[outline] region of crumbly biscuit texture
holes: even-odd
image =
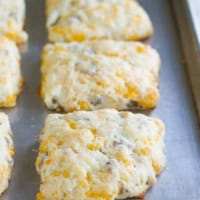
[[[76,110],[93,110],[105,108],[126,109],[144,108],[144,109],[156,107],[159,99],[158,84],[158,77],[160,65],[160,59],[157,51],[153,49],[149,46],[138,42],[127,42],[108,40],[104,40],[102,41],[89,41],[81,43],[63,43],[49,44],[45,46],[42,57],[42,64],[41,68],[42,74],[42,80],[41,95],[48,108],[52,109],[56,109],[60,108],[66,112]]]
[[[20,56],[19,51],[15,43],[12,41],[1,35],[0,36],[0,107],[12,107],[16,105],[16,101],[17,97],[21,90],[22,84],[23,82],[20,70]]]
[[[49,33],[49,37],[50,41],[56,42],[71,41],[79,41],[101,39],[128,40],[139,40],[147,38],[152,34],[153,30],[152,24],[147,14],[144,10],[136,1],[130,0],[63,0],[47,0],[47,26]]]
[[[25,4],[24,0],[0,0],[0,33],[15,41],[17,43],[24,43],[27,39],[27,35],[23,30],[25,14]]]
[[[163,169],[165,165],[165,156],[163,152],[164,146],[163,140],[164,134],[164,125],[160,120],[148,117],[141,114],[133,114],[129,112],[120,112],[110,109],[95,111],[79,111],[67,114],[52,114],[47,117],[46,124],[40,138],[40,144],[39,155],[36,162],[37,170],[41,178],[41,182],[40,191],[37,195],[37,200],[105,200],[124,199],[130,197],[138,197],[145,193],[146,190],[156,182],[156,177]]]
[[[12,168],[13,164],[14,147],[12,138],[12,134],[8,118],[4,113],[0,113],[0,195],[3,193],[8,186]]]

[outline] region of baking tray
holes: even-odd
[[[155,30],[154,36],[148,42],[159,51],[162,59],[162,66],[160,76],[160,87],[161,99],[159,105],[149,114],[158,117],[164,121],[166,125],[166,135],[165,139],[166,145],[167,164],[166,169],[160,176],[156,185],[148,191],[145,197],[146,200],[198,200],[200,197],[200,175],[199,171],[200,167],[200,134],[196,109],[191,90],[191,85],[188,80],[188,75],[183,61],[185,57],[182,56],[180,45],[180,38],[175,20],[175,16],[171,4],[169,0],[142,0],[141,3],[148,12],[153,22]],[[38,147],[36,138],[43,126],[46,115],[49,113],[38,96],[37,91],[40,81],[40,56],[42,48],[47,40],[47,34],[45,29],[44,4],[44,0],[27,0],[27,14],[26,29],[30,36],[28,47],[28,51],[23,54],[22,59],[22,70],[25,81],[24,89],[18,101],[16,108],[3,110],[9,115],[14,135],[16,153],[15,158],[15,164],[11,181],[9,187],[0,200],[35,200],[35,195],[39,188],[39,178],[35,170],[34,163],[37,155],[36,151]],[[175,4],[180,6],[184,1]],[[183,32],[187,27],[181,27]],[[186,13],[180,13],[183,17]]]

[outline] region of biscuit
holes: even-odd
[[[19,51],[14,41],[10,40],[5,37],[1,35],[0,36],[0,107],[12,107],[16,105],[16,101],[17,97],[21,90],[22,84],[23,83],[21,74],[20,69],[20,56]]]
[[[49,40],[53,42],[60,42],[79,41],[101,39],[126,40],[142,40],[147,38],[152,35],[153,29],[152,24],[147,14],[143,8],[135,1],[131,0],[87,0],[46,0],[47,8],[47,25],[49,36]]]
[[[47,118],[46,123],[40,138],[40,142],[39,155],[36,162],[37,170],[41,178],[41,182],[40,191],[37,195],[37,200],[98,200],[111,200],[142,196],[147,190],[151,186],[156,182],[156,177],[163,169],[165,165],[164,144],[163,140],[164,136],[164,125],[160,120],[148,117],[141,114],[133,114],[130,112],[119,112],[113,109],[106,109],[95,111],[78,111],[67,114],[50,114]]]
[[[23,30],[25,14],[25,4],[24,0],[1,0],[0,3],[0,33],[15,41],[17,43],[24,43],[27,39],[27,35]]]
[[[145,109],[155,107],[157,104],[159,99],[158,84],[158,76],[160,64],[160,59],[158,53],[153,49],[151,47],[138,42],[127,42],[107,40],[101,41],[88,41],[81,43],[65,43],[48,44],[44,49],[42,56],[42,64],[41,68],[42,74],[42,78],[41,95],[45,103],[49,109],[56,109],[61,108],[67,112],[77,110],[93,110],[105,108],[114,108],[119,110],[141,108]]]
[[[6,190],[8,186],[12,168],[13,164],[14,147],[12,138],[12,134],[8,118],[6,114],[2,113],[0,113],[0,195]]]

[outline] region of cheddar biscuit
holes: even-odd
[[[46,123],[40,138],[40,142],[39,155],[36,162],[37,170],[41,178],[41,182],[40,191],[37,195],[37,199],[60,200],[104,200],[125,199],[129,197],[138,197],[145,193],[147,189],[156,182],[156,177],[163,169],[165,165],[164,144],[163,140],[164,134],[164,125],[160,120],[148,117],[141,114],[133,114],[130,112],[120,112],[110,109],[95,111],[79,111],[67,114],[50,114],[47,118]]]
[[[6,114],[2,113],[0,113],[0,195],[3,193],[8,186],[12,168],[13,164],[14,147],[12,138],[12,134],[8,118]]]
[[[14,41],[12,41],[1,35],[0,36],[0,107],[11,107],[16,105],[16,99],[18,94],[20,93],[22,84],[22,79],[20,69],[20,56],[19,51]]]
[[[13,40],[17,43],[22,43],[26,41],[27,39],[27,35],[23,30],[25,14],[25,4],[24,0],[0,0],[0,33],[3,34]]]
[[[56,109],[60,108],[65,111],[84,110],[94,110],[102,108],[115,108],[120,110],[124,109],[145,108],[152,108],[156,106],[159,99],[159,93],[157,88],[158,82],[158,77],[160,62],[158,53],[150,47],[141,43],[135,42],[119,42],[108,40],[102,41],[89,41],[81,43],[71,43],[65,44],[63,43],[49,44],[45,46],[42,56],[42,64],[41,68],[42,74],[42,80],[41,95],[48,108],[52,109]]]
[[[136,1],[130,0],[63,0],[46,0],[47,8],[47,26],[49,34],[49,40],[54,42],[73,41],[79,41],[101,39],[128,40],[141,40],[147,38],[152,34],[153,30],[151,22],[147,14],[144,10]]]

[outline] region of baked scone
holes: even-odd
[[[16,42],[17,43],[24,43],[27,39],[27,35],[23,30],[25,14],[25,4],[24,0],[0,0],[0,33],[5,35]]]
[[[5,37],[1,35],[0,36],[0,107],[11,107],[16,105],[16,99],[18,94],[20,93],[22,84],[22,79],[20,69],[20,56],[19,51],[14,41],[10,40]]]
[[[78,111],[67,114],[50,114],[47,118],[46,123],[40,138],[40,142],[39,155],[36,162],[36,167],[41,179],[40,191],[37,195],[37,200],[104,200],[125,199],[129,197],[137,197],[143,195],[149,187],[153,185],[156,181],[156,176],[163,170],[166,160],[163,152],[164,148],[164,125],[160,120],[148,117],[141,114],[134,114],[130,112],[119,112],[113,109],[106,109],[95,111]]]
[[[156,106],[159,99],[158,84],[158,76],[160,64],[159,54],[149,46],[138,42],[126,42],[120,41],[104,40],[102,41],[88,41],[81,43],[63,43],[49,44],[45,46],[42,56],[42,64],[41,68],[42,74],[42,80],[41,95],[48,108],[53,109],[61,109],[67,112],[77,110],[94,110],[102,108],[115,108],[120,110],[125,109],[132,109],[136,107],[145,108],[152,108]]]
[[[13,164],[14,147],[12,138],[12,134],[8,118],[6,114],[0,112],[0,195],[7,189],[9,182],[10,177]]]
[[[81,41],[88,40],[102,39],[125,40],[140,40],[148,38],[152,34],[153,30],[152,24],[146,12],[136,1],[132,0],[65,0],[46,0],[47,8],[47,26],[49,34],[49,40],[55,42]]]

